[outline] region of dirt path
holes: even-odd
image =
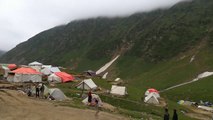
[[[112,114],[104,112],[100,112],[98,116],[94,116],[96,111],[90,110],[85,110],[68,107],[61,106],[57,106],[50,102],[46,100],[43,100],[34,98],[30,98],[14,90],[0,90],[0,119],[5,120],[124,120],[128,119],[122,116]]]
[[[176,85],[170,87],[160,91],[160,92],[164,92],[178,87],[193,83],[199,81],[204,79],[202,78],[208,77],[213,75],[213,72],[205,72],[200,74],[197,76],[198,77],[190,81],[186,82]]]

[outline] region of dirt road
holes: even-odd
[[[0,119],[3,120],[124,120],[128,119],[122,116],[112,114],[104,112],[100,112],[98,116],[94,116],[96,111],[90,110],[85,110],[74,108],[61,106],[57,106],[50,102],[46,100],[43,100],[34,98],[30,98],[14,90],[0,90]]]

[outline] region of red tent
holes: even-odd
[[[67,82],[75,80],[73,79],[75,78],[71,75],[67,73],[63,72],[55,72],[54,74],[61,78],[62,82]]]
[[[17,69],[17,65],[15,64],[8,64],[8,68],[11,70],[15,69],[16,67]]]
[[[149,93],[150,93],[154,92],[159,93],[159,91],[153,88],[149,88],[151,89],[148,89]]]
[[[26,68],[22,67],[24,68],[19,68],[15,70],[11,71],[14,73],[27,74],[41,74],[41,73],[36,71],[35,69],[30,68]]]

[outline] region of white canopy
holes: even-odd
[[[61,72],[59,68],[57,67],[52,67],[51,66],[50,71],[54,73],[55,72]]]
[[[120,86],[112,85],[110,93],[115,95],[119,95],[123,96],[127,94],[127,91],[125,86]]]
[[[61,72],[58,67],[52,67],[48,68],[50,67],[46,67],[42,69],[41,72],[45,75],[50,75],[51,73],[60,72]]]
[[[145,96],[149,96],[148,95],[152,93],[156,98],[160,98],[160,94],[156,92],[151,92],[151,93],[147,90],[145,93]]]
[[[61,78],[56,75],[54,73],[49,76],[48,77],[48,82],[59,83],[63,82],[62,81]]]
[[[85,88],[84,89],[88,90],[92,89],[96,89],[97,87],[97,86],[93,81],[92,79],[86,79],[82,81],[82,82],[77,85],[77,88],[81,89]]]
[[[42,66],[43,64],[36,61],[33,62],[28,64],[30,66]]]
[[[61,101],[66,99],[66,97],[64,93],[59,89],[57,88],[52,88],[54,89],[49,89],[50,93],[51,96],[56,100],[57,100]]]
[[[145,97],[144,101],[145,103],[154,104],[159,104],[159,102],[157,98],[154,93],[150,93],[147,97]]]

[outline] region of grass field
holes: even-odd
[[[98,93],[103,101],[113,105],[117,107],[120,114],[124,114],[131,117],[136,118],[147,118],[151,117],[157,119],[162,119],[164,112],[164,108],[145,104],[143,101],[145,91],[149,88],[155,88],[161,90],[184,82],[193,80],[199,74],[206,71],[213,71],[213,54],[210,54],[213,48],[205,47],[201,48],[203,49],[198,49],[183,53],[176,57],[170,60],[162,62],[156,63],[146,63],[142,60],[139,60],[134,58],[124,57],[117,61],[110,70],[111,73],[115,73],[117,74],[112,76],[121,78],[125,81],[125,85],[127,88],[128,95],[124,97],[117,97],[104,93]],[[180,100],[189,100],[199,102],[199,100],[208,101],[213,102],[213,94],[210,94],[213,89],[212,85],[213,83],[213,77],[208,77],[199,81],[164,92],[161,95],[166,101],[168,105],[170,115],[172,115],[172,109],[178,109],[179,118],[182,120],[194,120],[180,113],[180,110],[189,111],[189,109],[179,105],[176,103]],[[69,83],[61,84],[56,85],[63,90],[67,96],[75,98],[76,102],[81,100],[80,95],[82,91],[75,88],[75,87],[78,82],[73,82]],[[110,90],[111,84],[105,80],[98,77],[92,78],[96,84],[104,90]],[[194,55],[195,57],[194,61],[190,62],[190,60]],[[108,80],[113,80],[116,78],[110,77]],[[81,104],[80,101],[75,104]]]

